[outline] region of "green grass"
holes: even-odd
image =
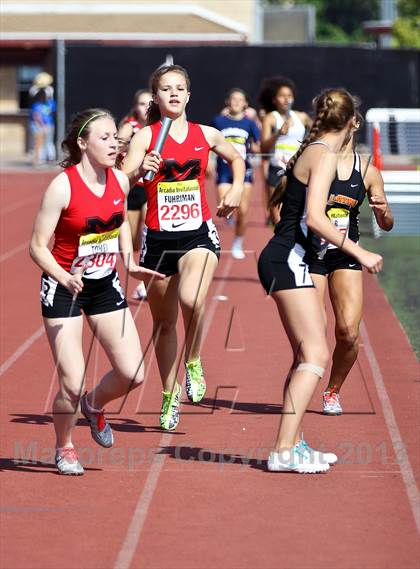
[[[376,252],[384,257],[384,267],[379,276],[379,280],[391,305],[402,325],[418,358],[420,358],[420,299],[419,294],[420,272],[420,236],[392,236],[392,232],[377,239],[371,237],[369,211],[364,207],[360,222],[361,228],[361,245],[366,249]]]

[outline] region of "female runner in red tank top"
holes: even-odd
[[[46,191],[36,218],[30,246],[31,257],[43,271],[41,286],[41,301],[45,327],[54,358],[59,379],[59,389],[53,404],[53,415],[56,434],[56,463],[60,474],[80,475],[84,473],[73,446],[72,434],[78,418],[79,405],[89,423],[94,440],[105,448],[113,445],[113,435],[101,409],[110,401],[125,395],[143,381],[143,357],[136,327],[128,307],[115,269],[117,253],[121,252],[126,269],[136,278],[142,278],[147,274],[161,279],[164,275],[139,267],[133,260],[130,232],[126,218],[126,196],[130,188],[127,176],[114,168],[118,145],[116,125],[109,112],[101,109],[90,109],[77,114],[62,145],[68,157],[60,164],[66,169],[52,181]],[[104,349],[113,367],[102,379],[92,392],[81,397],[86,369],[82,347],[83,318],[80,311],[85,313],[90,327]],[[47,244],[54,235],[54,244],[51,252]],[[124,326],[124,333],[115,333]]]
[[[177,382],[177,344],[176,325],[179,303],[183,317],[185,332],[185,375],[187,396],[193,402],[198,402],[204,397],[206,386],[200,359],[200,353],[205,301],[218,261],[220,245],[217,231],[212,221],[205,193],[205,172],[210,150],[221,156],[231,165],[233,176],[232,186],[219,204],[217,216],[228,217],[239,205],[243,189],[245,166],[241,156],[217,129],[187,121],[185,111],[190,95],[190,83],[186,70],[178,65],[160,67],[151,77],[152,103],[149,109],[148,126],[137,133],[132,140],[122,167],[133,183],[148,170],[155,172],[154,180],[145,184],[148,201],[148,207],[142,248],[141,265],[164,273],[168,277],[162,281],[149,281],[148,298],[153,318],[155,350],[163,387],[163,400],[160,419],[161,428],[172,431],[178,425],[181,387]],[[161,125],[160,119],[166,115],[173,120],[161,155],[153,150]]]

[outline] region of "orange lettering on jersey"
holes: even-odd
[[[348,207],[352,208],[356,206],[358,202],[357,199],[350,198],[350,197],[338,194],[338,195],[331,194],[328,201],[328,205],[331,205],[335,203],[347,205]]]

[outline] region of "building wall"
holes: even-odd
[[[196,0],[192,2],[180,0],[130,0],[118,1],[114,0],[71,2],[64,0],[57,2],[49,0],[40,1],[34,0],[27,0],[19,2],[14,0],[2,0],[4,14],[2,21],[3,32],[77,32],[138,32],[161,33],[165,32],[178,33],[188,33],[242,32],[247,40],[252,40],[255,11],[255,0]]]
[[[253,37],[255,0],[170,0],[81,0],[73,2],[66,0],[1,0],[1,27],[3,39],[0,43],[0,58],[6,65],[0,71],[3,86],[0,92],[0,146],[3,152],[23,154],[27,146],[25,127],[27,113],[19,109],[18,88],[16,79],[18,66],[25,64],[45,66],[47,58],[44,53],[36,60],[31,39],[44,38],[54,39],[58,34],[66,34],[71,37],[83,35],[84,39],[99,38],[101,34],[108,34],[107,41],[113,40],[112,34],[129,34],[132,40],[144,33],[143,41],[168,41],[175,43],[189,34],[194,34],[194,42],[210,40],[211,34],[221,42],[225,36],[228,41],[249,41]],[[13,52],[6,42],[21,42]],[[54,75],[54,69],[47,66],[46,70]],[[54,49],[51,42],[50,53]]]
[[[25,152],[26,142],[26,117],[19,112],[19,107],[16,86],[17,82],[16,75],[16,68],[13,66],[8,66],[0,65],[0,152],[3,158],[20,155]]]

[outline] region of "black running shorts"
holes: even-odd
[[[201,248],[209,250],[216,254],[218,259],[220,256],[220,242],[217,230],[213,222],[209,219],[201,225],[198,229],[191,231],[177,232],[155,231],[145,227],[143,233],[142,248],[140,260],[140,265],[147,268],[161,272],[167,276],[171,276],[178,273],[178,260],[189,251],[197,248]]]
[[[316,255],[312,256],[309,262],[309,272],[311,273],[325,276],[332,273],[337,270],[352,270],[361,271],[363,266],[353,257],[345,253],[339,249],[330,249],[329,248],[322,259],[319,259]]]
[[[77,296],[74,301],[72,295],[69,290],[60,284],[50,276],[43,273],[41,279],[41,286],[40,297],[43,317],[48,318],[63,318],[80,316],[82,311],[87,315],[93,315],[111,312],[128,307],[125,298],[124,291],[121,286],[117,272],[113,271],[111,274],[100,279],[91,279],[83,278],[84,288]]]
[[[296,243],[292,249],[272,239],[266,246],[261,253],[258,262],[258,272],[261,283],[268,294],[281,290],[285,290],[294,289],[315,287],[309,273],[309,268],[307,264],[303,259],[305,255],[305,251],[303,247]]]

